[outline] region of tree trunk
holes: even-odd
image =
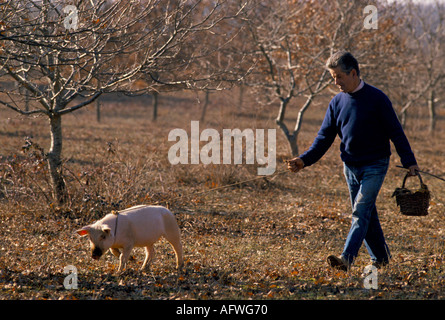
[[[297,156],[299,155],[298,152],[297,140],[299,133],[300,132],[304,114],[311,104],[313,99],[313,95],[311,94],[307,99],[305,103],[301,108],[299,111],[296,123],[293,134],[295,136],[294,139],[295,140],[294,142],[296,146],[295,148],[296,154],[293,154],[293,156]]]
[[[299,156],[298,140],[298,136],[299,132],[300,132],[304,114],[311,104],[313,97],[312,93],[306,101],[299,111],[298,116],[295,127],[293,132],[289,132],[289,130],[285,124],[283,120],[284,120],[286,108],[289,102],[289,99],[282,99],[279,114],[276,120],[277,125],[281,128],[285,135],[289,144],[290,149],[293,157]]]
[[[431,90],[430,93],[428,100],[428,107],[429,111],[430,121],[429,133],[432,135],[433,135],[435,130],[436,124],[436,119],[435,100],[434,102],[435,98],[434,90]]]
[[[158,111],[158,92],[154,91],[153,94],[153,104],[152,102],[153,108],[153,116],[152,120],[154,123],[157,119]]]
[[[101,111],[100,109],[101,105],[99,97],[96,101],[96,119],[98,123],[101,121]]]
[[[207,107],[209,103],[209,92],[207,89],[205,92],[205,100],[201,114],[201,116],[200,121],[203,122],[205,118],[206,114]]]
[[[297,140],[298,136],[295,132],[294,134],[288,135],[287,134],[287,139],[291,150],[292,156],[293,157],[297,157],[299,154],[299,150]]]
[[[62,121],[61,115],[55,114],[51,114],[50,117],[51,143],[50,151],[47,155],[49,168],[50,178],[52,186],[53,192],[53,197],[57,202],[57,204],[63,204],[66,200],[66,189],[65,182],[63,178],[62,169],[61,155],[62,151]]]
[[[297,156],[298,154],[297,135],[294,133],[289,132],[289,130],[284,122],[284,120],[286,109],[290,99],[281,99],[281,103],[279,113],[277,118],[276,119],[276,124],[280,127],[284,134],[289,144],[292,156]]]
[[[407,110],[404,110],[399,116],[399,118],[401,125],[403,129],[406,129],[407,115]]]

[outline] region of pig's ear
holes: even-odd
[[[111,229],[109,227],[105,226],[102,228],[102,231],[108,236],[110,235]]]
[[[87,236],[85,235],[89,234],[90,226],[84,226],[84,227],[78,230],[76,230],[76,233],[80,235],[81,236]]]

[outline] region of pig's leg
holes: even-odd
[[[133,246],[126,246],[128,247],[124,247],[123,250],[122,254],[120,256],[120,261],[119,265],[118,272],[122,272],[125,269],[126,265],[127,262],[130,256]]]
[[[144,262],[141,268],[141,271],[145,269],[146,267],[150,265],[151,261],[153,260],[154,254],[154,246],[152,245],[150,245],[145,247],[146,255]]]
[[[115,248],[110,248],[111,253],[116,257],[119,258],[121,253],[120,253],[119,249]]]
[[[183,252],[182,245],[180,239],[177,242],[171,243],[176,255],[176,267],[177,269],[182,268],[183,264]]]
[[[167,241],[171,244],[175,252],[176,256],[176,268],[178,269],[182,267],[183,265],[183,250],[181,242],[181,238],[179,229],[177,225],[173,226],[175,227],[170,228],[166,234],[165,237]]]
[[[183,266],[183,251],[181,241],[181,236],[179,227],[176,220],[173,215],[168,215],[164,217],[165,230],[164,237],[172,246],[175,252],[176,256],[177,270]]]
[[[119,250],[120,249],[114,248],[110,248],[110,250],[115,257],[120,258],[120,254],[121,254]],[[133,256],[135,255],[130,255],[129,260],[132,261],[136,260],[137,259]]]

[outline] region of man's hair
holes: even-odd
[[[356,70],[358,76],[360,76],[360,72],[358,62],[355,58],[350,52],[344,51],[339,51],[335,53],[327,60],[326,65],[327,68],[332,69],[339,67],[340,67],[342,71],[348,74],[354,69]]]

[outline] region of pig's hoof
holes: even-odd
[[[138,270],[142,273],[143,272],[150,272],[150,266],[146,265],[148,266],[143,266]]]

